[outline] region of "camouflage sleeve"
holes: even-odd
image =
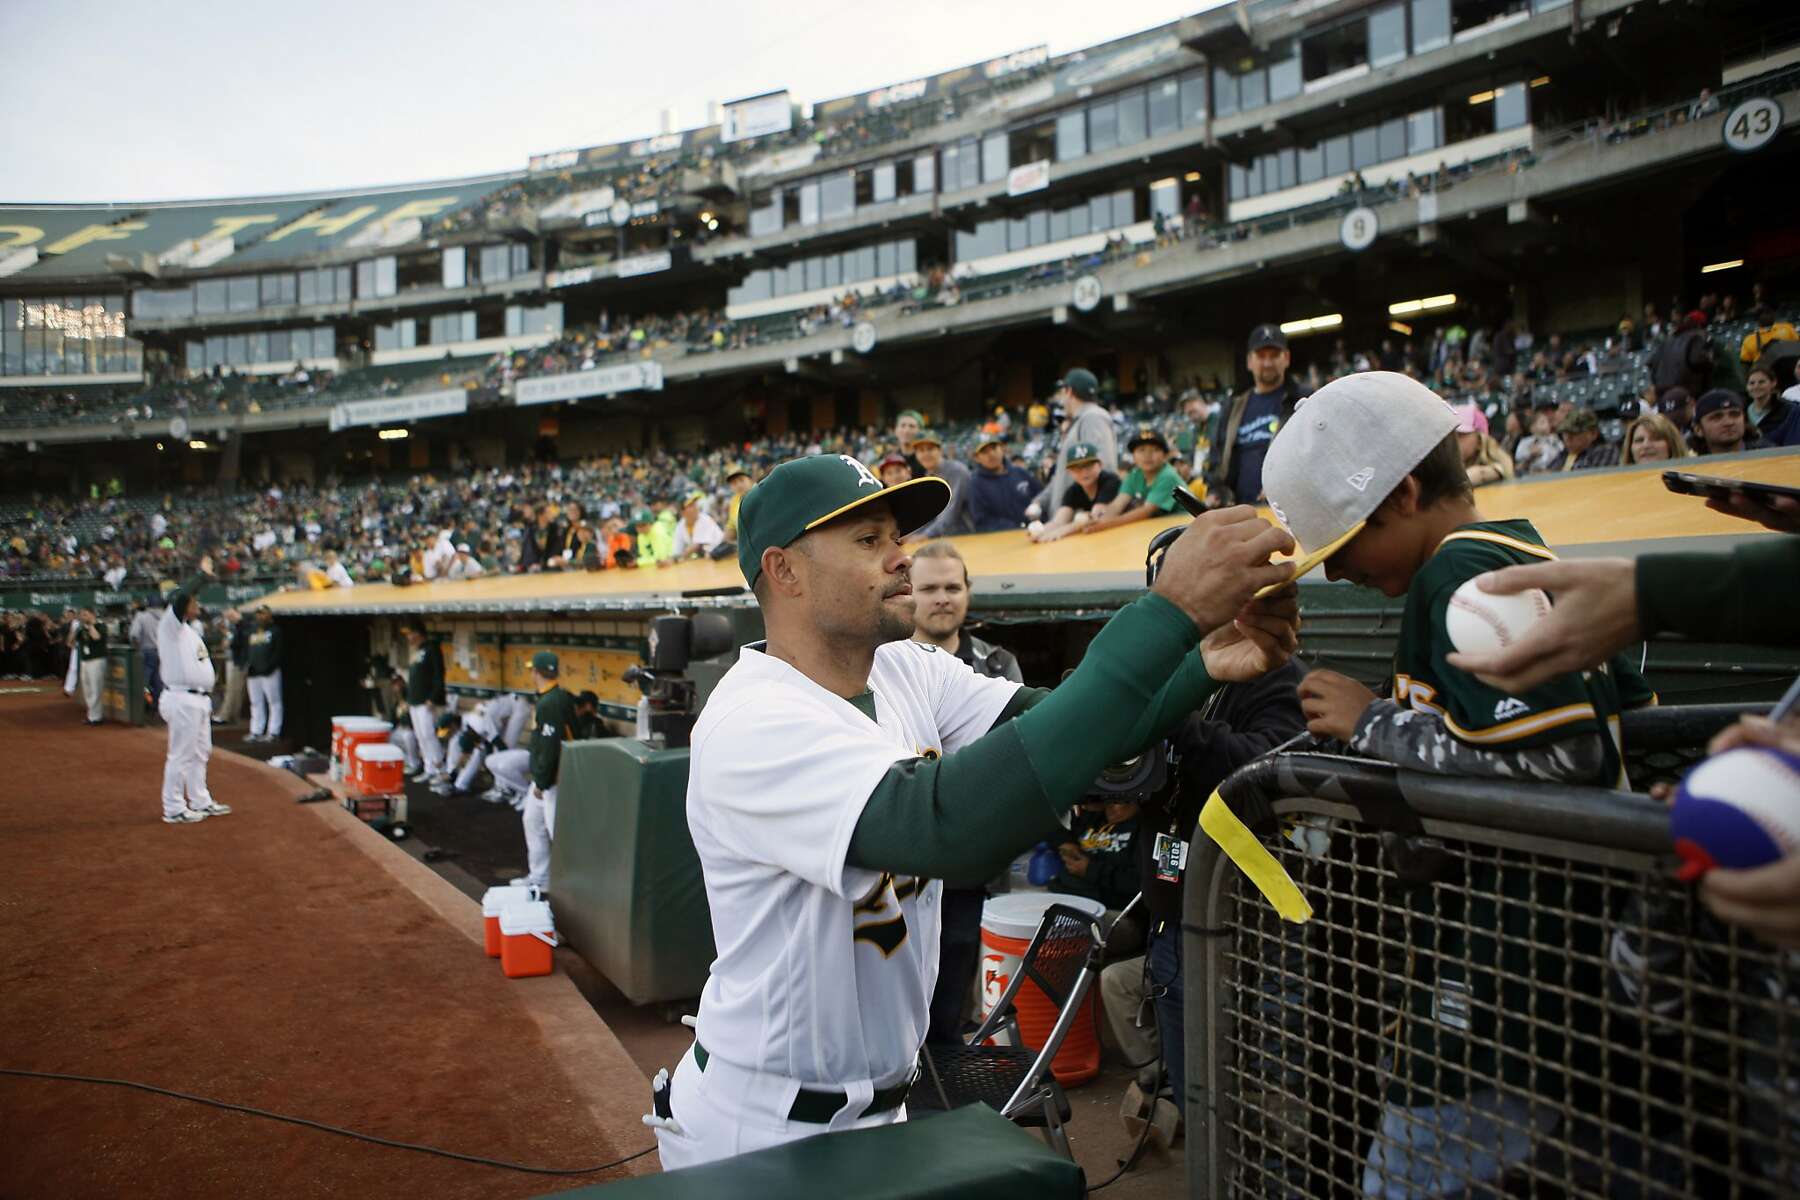
[[[1404,708],[1392,700],[1377,700],[1370,704],[1358,721],[1350,746],[1358,752],[1406,768],[1441,774],[1554,782],[1588,782],[1599,776],[1605,763],[1601,735],[1588,729],[1532,747],[1508,750],[1489,749],[1463,741],[1451,733],[1440,716]]]

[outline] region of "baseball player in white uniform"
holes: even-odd
[[[446,772],[455,778],[443,790],[460,794],[469,792],[489,755],[496,755],[519,744],[532,719],[532,705],[526,697],[512,693],[503,693],[478,705],[464,720],[461,734],[454,741],[448,753]],[[518,774],[524,780],[526,755],[519,759]]]
[[[739,563],[763,610],[768,641],[746,648],[709,699],[693,731],[687,816],[705,878],[717,953],[700,1002],[694,1046],[654,1083],[652,1115],[664,1169],[678,1169],[822,1133],[901,1121],[927,1027],[937,967],[941,881],[974,882],[993,877],[1019,852],[1053,831],[1104,765],[1140,751],[1191,712],[1220,682],[1257,676],[1288,658],[1297,637],[1295,589],[1252,602],[1256,588],[1287,582],[1292,568],[1268,560],[1293,540],[1243,507],[1206,515],[1170,548],[1154,590],[1115,615],[1077,670],[1054,693],[979,676],[940,648],[915,641],[908,557],[900,539],[937,516],[951,497],[944,481],[930,476],[887,488],[849,455],[819,455],[782,464],[745,496],[739,514]]]
[[[214,801],[207,787],[206,772],[211,750],[211,693],[216,681],[214,668],[197,623],[198,593],[213,573],[209,556],[201,558],[200,574],[172,594],[157,627],[157,646],[164,689],[157,705],[169,733],[162,792],[163,822],[173,824],[193,823],[231,812],[230,807]]]

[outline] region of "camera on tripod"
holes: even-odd
[[[645,663],[628,668],[622,675],[624,682],[637,686],[644,696],[639,705],[637,737],[672,748],[688,746],[697,711],[697,684],[685,674],[692,661],[715,657],[734,649],[735,641],[730,621],[717,612],[698,612],[690,616],[671,614],[651,619]]]

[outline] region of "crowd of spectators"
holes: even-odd
[[[607,455],[579,461],[307,486],[288,482],[233,497],[194,492],[153,502],[124,496],[116,482],[81,501],[42,500],[0,511],[0,574],[13,578],[103,580],[115,589],[170,578],[202,548],[213,548],[224,577],[316,583],[329,577],[326,552],[350,580],[434,578],[465,545],[463,574],[643,564],[667,559],[679,525],[692,539],[702,517],[721,532],[704,550],[734,536],[734,495],[779,460],[805,453],[842,451],[880,468],[897,458],[909,476],[928,470],[997,488],[1015,472],[1044,495],[1066,439],[1050,402],[1037,401],[1015,411],[996,405],[984,419],[924,435],[925,451],[912,446],[922,421],[915,413],[894,429],[843,428],[820,434],[756,437],[728,448]],[[1417,376],[1459,407],[1466,464],[1477,486],[1527,475],[1800,443],[1800,343],[1759,288],[1744,319],[1730,297],[1708,295],[1690,311],[1664,315],[1653,309],[1600,335],[1539,337],[1512,320],[1489,326],[1451,320],[1426,337],[1390,337],[1358,352],[1342,337],[1291,374],[1299,395],[1354,370],[1387,369]],[[1111,421],[1115,451],[1099,470],[1123,483],[1136,469],[1150,485],[1166,467],[1173,478],[1204,494],[1206,461],[1231,397],[1219,378],[1155,381],[1145,366],[1132,379],[1092,375],[1093,402]],[[665,318],[612,318],[533,351],[497,356],[485,366],[489,381],[594,367],[606,356],[699,341],[738,345],[741,330],[715,312]],[[848,297],[805,316],[809,326],[852,323],[864,301]],[[1584,402],[1556,389],[1595,380],[1634,381],[1629,390],[1605,383]],[[928,272],[919,283],[929,297],[956,285],[948,272]],[[296,373],[275,386],[316,389],[322,381]],[[1695,345],[1706,346],[1698,378],[1691,373]],[[1155,433],[1158,447],[1130,447]]]

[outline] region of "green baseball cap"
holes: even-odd
[[[753,586],[760,574],[762,553],[770,547],[785,547],[807,533],[872,502],[883,501],[890,505],[903,536],[922,527],[939,514],[952,497],[948,483],[932,475],[884,488],[868,467],[849,455],[819,454],[781,463],[744,495],[738,514],[739,564],[748,585]]]
[[[530,661],[532,670],[547,677],[556,677],[559,673],[560,665],[558,655],[552,651],[544,650],[535,653]]]
[[[904,410],[897,415],[896,422],[908,418],[912,419],[922,427],[925,423],[925,419],[922,413],[917,410]]]
[[[911,444],[916,447],[922,444],[936,445],[941,448],[943,444],[941,436],[930,429],[922,429],[913,439]]]
[[[1093,461],[1098,461],[1102,458],[1098,447],[1091,443],[1075,443],[1071,446],[1064,465],[1070,467]]]
[[[654,523],[656,519],[655,514],[648,509],[641,508],[636,510],[633,516],[633,523],[638,525]]]

